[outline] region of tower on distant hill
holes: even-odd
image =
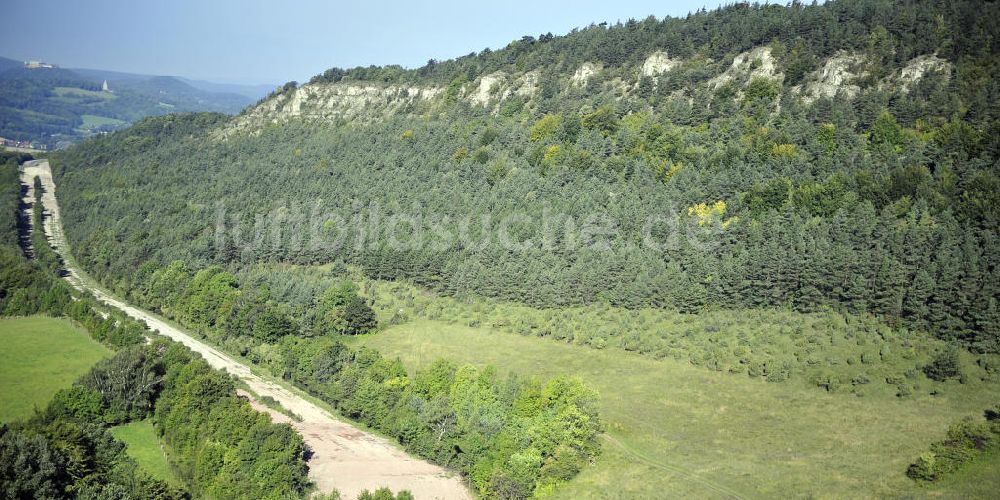
[[[109,86],[107,80],[105,79],[102,84],[102,91],[106,92],[110,92]]]

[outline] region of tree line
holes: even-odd
[[[601,427],[596,407],[597,395],[577,378],[560,377],[544,382],[512,376],[501,377],[493,367],[477,368],[470,365],[461,366],[442,360],[409,375],[399,360],[388,359],[367,348],[353,349],[330,337],[307,339],[286,336],[279,344],[280,360],[276,360],[272,370],[333,405],[343,414],[394,437],[411,452],[462,472],[481,495],[488,498],[525,498],[553,491],[559,484],[572,478],[600,452],[598,437]]]
[[[344,415],[390,435],[415,454],[462,472],[483,496],[520,499],[551,490],[576,475],[600,451],[597,435],[602,427],[596,409],[596,395],[577,379],[561,378],[542,382],[500,377],[493,368],[458,367],[444,360],[410,376],[398,360],[385,359],[371,349],[353,350],[342,343],[338,337],[370,332],[376,325],[375,314],[355,283],[340,275],[312,282],[302,280],[298,294],[310,297],[292,308],[280,282],[250,273],[235,275],[216,267],[190,272],[181,261],[161,269],[148,264],[138,271],[146,279],[132,291],[132,298],[156,308],[215,342],[303,388],[337,408]],[[273,357],[259,357],[261,350],[274,351]]]
[[[272,292],[266,283],[241,283],[238,276],[218,266],[197,270],[189,269],[183,261],[175,261],[164,267],[159,267],[153,262],[144,263],[136,272],[137,285],[130,293],[130,298],[185,324],[195,331],[217,342],[246,340],[256,342],[273,343],[288,335],[310,337],[326,335],[356,335],[372,332],[377,326],[377,319],[366,298],[359,294],[357,285],[347,279],[340,279],[324,288],[311,290],[309,299],[296,307],[274,298]]]
[[[342,68],[332,68],[313,78],[313,82],[356,81],[442,85],[473,80],[476,76],[501,71],[512,73],[535,70],[571,73],[586,62],[598,63],[610,70],[612,77],[631,73],[652,52],[663,49],[673,58],[703,57],[730,62],[735,54],[775,41],[784,48],[780,50],[789,84],[796,84],[821,61],[840,50],[863,50],[874,48],[885,51],[878,60],[888,69],[896,68],[915,56],[935,52],[951,60],[997,51],[996,6],[989,2],[961,1],[884,2],[873,0],[841,0],[819,4],[794,1],[787,5],[740,2],[711,10],[701,9],[682,17],[648,18],[597,24],[574,30],[564,36],[554,36],[550,33],[520,38],[499,49],[486,49],[447,61],[430,60],[425,66],[410,70],[398,66]]]
[[[219,498],[301,498],[309,488],[304,445],[300,436],[286,424],[272,424],[268,416],[254,411],[246,401],[236,395],[232,379],[212,368],[183,345],[159,338],[146,345],[147,326],[116,311],[102,309],[94,299],[73,289],[58,275],[61,263],[40,229],[32,233],[33,259],[28,259],[19,244],[23,223],[18,166],[26,157],[3,153],[0,169],[0,205],[5,215],[0,227],[0,311],[7,316],[42,314],[67,317],[85,328],[92,337],[118,352],[112,357],[97,364],[70,388],[60,390],[46,407],[28,420],[0,426],[0,493],[10,498],[184,498],[205,496]],[[151,417],[186,488],[173,487],[146,474],[125,452],[125,445],[111,436],[109,427]],[[36,198],[33,213],[35,228],[40,228],[40,185],[36,182]]]
[[[1000,439],[1000,405],[983,411],[985,419],[967,417],[955,422],[949,426],[946,438],[931,445],[929,450],[921,454],[906,470],[907,476],[919,482],[935,482],[957,472],[963,467],[989,453],[995,453]]]
[[[231,378],[215,370],[180,344],[160,339],[148,345],[140,344],[122,348],[113,357],[100,362],[70,388],[59,390],[47,407],[25,422],[0,426],[0,477],[4,495],[11,498],[178,498],[201,497],[224,498],[302,498],[308,486],[305,447],[300,436],[287,424],[272,424],[269,417],[252,409],[247,401],[237,396]],[[183,490],[148,476],[125,452],[125,445],[112,437],[109,427],[151,417],[166,446],[170,459],[188,490]]]

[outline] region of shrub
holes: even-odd
[[[835,392],[839,388],[840,384],[840,380],[834,376],[830,374],[820,374],[816,379],[816,385],[825,389],[829,392]]]
[[[365,490],[357,496],[358,500],[411,500],[415,497],[407,490],[403,490],[394,496],[389,488],[383,487],[372,492]],[[338,499],[340,498],[339,494],[335,497]]]
[[[927,451],[921,454],[916,461],[909,466],[906,473],[907,476],[914,480],[933,481],[938,480],[938,471],[935,453]]]
[[[392,316],[388,321],[388,326],[393,326],[405,323],[409,321],[409,317],[403,309],[399,309],[394,312]]]
[[[1000,427],[994,424],[996,412],[987,409],[985,421],[978,421],[971,417],[963,418],[949,427],[946,439],[932,444],[929,451],[921,454],[914,463],[909,466],[906,473],[908,477],[920,481],[936,481],[946,474],[956,471],[965,464],[975,459],[993,445],[1000,434]]]
[[[948,435],[948,443],[957,447],[973,449],[981,451],[986,450],[994,438],[994,436],[989,425],[984,422],[977,422],[969,416],[954,424],[949,428]]]
[[[926,365],[923,369],[928,378],[938,381],[944,381],[951,378],[957,378],[961,376],[960,362],[959,355],[957,348],[951,347],[937,355],[930,364]]]
[[[984,413],[986,420],[991,422],[1000,423],[1000,403],[992,408],[986,410]],[[994,432],[1000,433],[1000,427]]]
[[[913,388],[908,384],[898,384],[897,387],[897,391],[896,396],[899,398],[903,398],[911,396],[913,393]]]

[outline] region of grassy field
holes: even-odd
[[[387,355],[400,357],[411,370],[443,357],[460,362],[495,365],[502,370],[543,377],[574,373],[601,392],[601,413],[607,428],[602,457],[557,494],[562,498],[655,497],[854,497],[923,495],[928,493],[904,476],[907,465],[934,440],[941,439],[950,423],[961,416],[979,414],[1000,399],[998,386],[978,381],[946,383],[939,396],[930,396],[926,391],[905,399],[879,393],[863,397],[844,392],[830,393],[793,381],[777,384],[744,376],[712,371],[673,359],[657,360],[615,349],[598,350],[484,328],[417,319],[372,335],[352,339],[353,344],[373,347]],[[948,496],[958,494],[939,487]]]
[[[361,285],[362,294],[372,298],[381,325],[392,325],[414,320],[425,320],[515,334],[595,350],[619,350],[655,360],[669,359],[737,377],[749,376],[775,383],[809,384],[820,390],[855,393],[863,397],[949,390],[924,376],[922,369],[949,346],[927,332],[891,327],[875,317],[824,310],[805,313],[783,308],[734,310],[718,309],[689,314],[658,308],[628,309],[601,304],[539,309],[519,304],[467,296],[461,298],[440,296],[406,283],[368,280],[354,270],[350,277]],[[300,305],[306,290],[324,290],[340,279],[331,275],[329,267],[268,265],[262,275],[275,281],[269,284],[277,300]],[[962,370],[967,379],[989,378],[1000,384],[1000,373],[990,373],[982,367],[1000,365],[1000,356],[966,353],[961,356]]]
[[[83,119],[83,124],[79,128],[83,130],[90,130],[97,127],[107,125],[111,125],[115,126],[125,124],[122,120],[101,116],[84,114],[80,117]]]
[[[116,97],[114,94],[100,91],[94,91],[73,87],[55,87],[54,92],[56,96],[61,97],[83,99],[93,99],[110,100]]]
[[[733,310],[709,310],[694,314],[682,314],[671,310],[650,308],[631,310],[601,304],[545,309],[469,297],[462,299],[436,296],[406,284],[367,281],[365,288],[375,298],[382,324],[393,324],[392,316],[401,313],[407,318],[419,318],[544,338],[594,349],[619,349],[655,359],[672,359],[715,371],[762,378],[772,382],[796,381],[834,390],[864,394],[910,392],[936,385],[922,376],[921,369],[938,353],[947,349],[947,344],[925,332],[890,327],[875,317],[851,315],[829,310],[806,313],[780,308]],[[967,354],[962,357],[963,370],[970,377],[1000,379],[982,370],[980,366],[1000,364],[1000,356]]]
[[[147,419],[112,428],[112,433],[117,439],[127,444],[127,452],[140,466],[154,477],[175,485],[180,484],[168,462],[160,441],[150,420]]]
[[[44,407],[58,389],[67,387],[99,360],[110,355],[110,351],[94,340],[84,331],[71,324],[68,320],[39,316],[23,318],[0,318],[0,401],[0,422],[6,422],[31,416],[36,407]]]

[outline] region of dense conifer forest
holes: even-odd
[[[1000,379],[1000,114],[1000,3],[981,1],[834,0],[820,4],[763,5],[740,3],[679,17],[592,25],[563,35],[526,36],[507,45],[408,70],[397,66],[330,69],[303,84],[290,82],[241,114],[185,113],[152,118],[51,155],[67,237],[79,266],[118,296],[161,314],[241,359],[312,394],[338,412],[395,439],[411,453],[457,470],[482,497],[523,498],[581,485],[645,491],[623,479],[595,479],[588,465],[606,471],[635,459],[600,446],[641,438],[659,447],[689,444],[680,430],[660,428],[667,397],[658,393],[598,394],[568,367],[547,380],[486,366],[487,354],[411,365],[366,346],[376,338],[428,329],[475,349],[480,341],[454,332],[466,328],[519,346],[504,334],[549,338],[539,352],[561,353],[552,341],[580,345],[634,362],[684,361],[706,374],[715,371],[778,383],[760,391],[792,406],[850,395],[843,414],[899,403],[899,414],[870,425],[908,426],[921,409],[945,403],[949,391],[988,398]],[[161,426],[195,495],[228,496],[239,473],[181,431],[203,416],[185,406],[186,382],[216,377],[195,362],[174,369],[162,346],[132,347],[141,331],[113,321],[100,340],[152,359],[164,385],[146,411]],[[98,323],[102,321],[52,281],[60,262],[43,250],[29,262],[14,248],[1,247],[0,305],[7,315],[43,312]],[[963,419],[897,475],[909,485],[935,482],[983,456],[996,460],[996,416],[990,409],[986,421]],[[841,446],[823,477],[800,487],[815,494],[820,480],[869,492],[858,451]],[[275,450],[280,496],[306,492],[294,437],[292,448]],[[792,462],[824,467],[794,454],[803,437],[788,432],[788,458],[763,460],[771,473]],[[716,493],[751,465],[713,465]],[[726,451],[761,445],[732,437],[712,442],[720,464]],[[245,411],[222,378],[217,403]],[[783,479],[742,484],[765,497]],[[693,378],[699,406],[711,398],[699,375]],[[640,415],[604,419],[626,405]],[[696,410],[723,419],[726,405]],[[684,476],[680,458],[669,455],[669,469]]]
[[[476,294],[541,307],[602,303],[631,308],[654,306],[688,313],[715,308],[789,307],[804,312],[825,308],[877,314],[891,324],[924,330],[978,351],[996,353],[1000,318],[997,261],[997,151],[997,4],[990,2],[891,2],[851,0],[816,5],[764,6],[739,4],[682,18],[593,26],[559,37],[526,37],[502,48],[406,71],[391,67],[329,70],[310,85],[406,85],[442,88],[434,97],[383,110],[373,103],[350,110],[358,119],[266,116],[282,124],[233,133],[231,124],[254,117],[253,109],[231,122],[222,115],[179,115],[148,120],[130,129],[61,153],[53,161],[63,189],[70,238],[84,267],[120,291],[144,286],[149,273],[179,260],[194,271],[214,264],[239,268],[259,262],[346,263],[361,266],[371,278],[407,279],[446,295]],[[543,67],[533,93],[504,91],[502,79],[487,88],[486,103],[470,99],[487,74],[527,75]],[[669,69],[653,74],[639,66],[657,50],[673,61]],[[515,245],[496,245],[496,222],[515,217],[507,232]],[[815,90],[831,70],[846,74],[831,90]],[[306,90],[290,83],[260,107]],[[373,228],[365,236],[345,227],[359,215]],[[588,79],[572,72],[586,62],[597,69]],[[435,234],[453,235],[439,246]]]

